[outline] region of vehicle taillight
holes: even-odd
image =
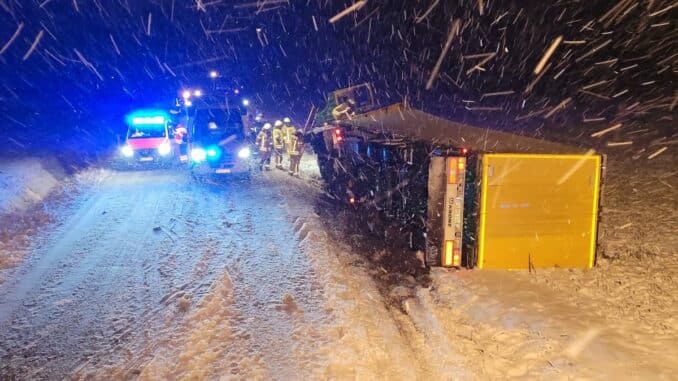
[[[456,245],[454,240],[445,240],[445,250],[443,260],[443,267],[461,267],[461,252],[460,248]]]
[[[445,267],[449,267],[453,266],[453,253],[454,253],[453,249],[454,241],[452,240],[448,240],[446,241],[445,242],[445,251],[443,260],[443,264]]]
[[[336,128],[334,129],[333,138],[333,142],[335,145],[343,141],[343,132],[341,128]]]
[[[466,148],[462,148],[461,153],[465,155],[468,153],[468,149]]]
[[[448,167],[448,184],[456,184],[457,180],[457,159],[455,158],[448,158],[447,169]]]
[[[460,267],[461,263],[463,236],[464,186],[465,188],[466,157],[455,156],[446,158],[446,171],[447,183],[445,188],[444,205],[443,235],[442,246],[441,265],[445,267]]]

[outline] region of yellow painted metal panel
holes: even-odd
[[[482,178],[478,267],[512,269],[535,267],[578,267],[589,268],[593,266],[595,255],[601,159],[600,155],[542,155],[520,154],[485,154],[482,160]]]

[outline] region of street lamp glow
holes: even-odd
[[[184,103],[185,107],[191,107],[193,105],[192,101],[191,101],[187,99],[186,99]]]
[[[188,90],[184,90],[182,93],[182,97],[185,99],[189,99],[191,96],[191,92]]]
[[[242,103],[244,107],[245,106],[246,107],[250,105],[250,101],[247,99],[243,99]]]
[[[213,70],[209,72],[209,77],[213,79],[217,78],[219,75],[219,73],[217,71]]]
[[[197,89],[199,90],[195,90],[193,94],[196,97],[201,97],[203,95],[201,90]]]

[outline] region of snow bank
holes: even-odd
[[[0,214],[24,210],[30,206],[45,199],[57,186],[66,175],[64,171],[55,160],[48,160],[33,158],[5,161],[0,161]]]
[[[432,270],[434,289],[420,291],[419,297],[429,301],[427,310],[442,322],[445,335],[450,338],[456,350],[466,354],[466,360],[478,365],[480,379],[639,379],[672,379],[678,370],[673,360],[678,354],[676,336],[619,313],[619,306],[624,301],[589,297],[568,288],[580,286],[569,270],[556,270],[534,274],[526,271],[453,271],[437,268]],[[585,285],[589,294],[596,294],[596,283]],[[671,314],[664,311],[665,325],[673,324]],[[558,290],[544,285],[555,284]],[[541,282],[533,281],[537,275]]]
[[[411,379],[450,380],[473,379],[473,372],[459,366],[460,357],[447,342],[434,334],[422,334],[421,327],[411,322],[398,306],[392,304],[389,296],[384,294],[375,280],[383,270],[374,268],[355,252],[354,248],[330,232],[322,217],[312,210],[313,202],[307,195],[320,193],[307,184],[301,183],[289,189],[286,207],[293,223],[301,251],[305,255],[324,288],[325,308],[334,316],[328,332],[331,340],[321,349],[327,354],[321,379],[407,380]],[[401,287],[394,291],[396,297],[409,294],[409,287]],[[426,327],[437,325],[435,319],[424,316]],[[411,304],[411,311],[422,310]]]
[[[45,224],[49,219],[47,213],[41,208],[32,209],[57,189],[62,179],[67,175],[55,160],[46,160],[35,158],[27,158],[15,160],[0,160],[0,270],[15,266],[23,257],[30,242],[30,235],[35,232],[37,226]],[[0,272],[0,283],[5,278]]]
[[[40,227],[47,225],[53,218],[53,212],[64,198],[58,196],[67,193],[74,195],[80,187],[102,181],[109,172],[101,169],[84,169],[70,175],[55,158],[24,158],[22,159],[0,159],[0,283],[6,274],[1,270],[13,267],[18,264],[30,249],[31,239]]]
[[[417,379],[415,355],[410,351],[410,346],[404,342],[398,327],[393,321],[384,305],[382,298],[365,269],[352,264],[342,263],[341,254],[345,249],[332,242],[325,232],[318,216],[313,214],[295,218],[294,225],[303,252],[308,254],[311,265],[322,279],[327,310],[332,311],[335,321],[330,333],[333,340],[325,349],[329,355],[323,378],[328,379]],[[298,214],[290,210],[291,215]]]

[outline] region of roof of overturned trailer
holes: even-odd
[[[383,133],[396,134],[437,144],[454,146],[482,152],[519,153],[561,154],[576,154],[585,153],[587,149],[519,135],[495,130],[476,127],[447,120],[417,109],[410,108],[401,103],[397,103],[383,108],[352,116],[350,120],[341,121],[342,123],[377,133]]]

